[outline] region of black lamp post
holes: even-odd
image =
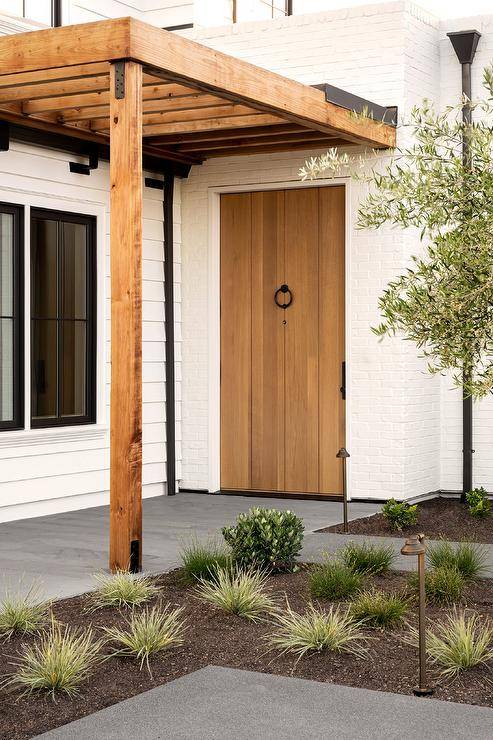
[[[343,525],[344,533],[348,533],[348,510],[347,487],[347,476],[346,461],[350,456],[348,452],[345,447],[342,447],[336,455],[336,458],[342,459],[343,473]]]

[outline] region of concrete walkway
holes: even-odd
[[[38,737],[47,740],[129,740],[137,737],[142,740],[311,740],[333,738],[339,740],[398,740],[409,737],[433,740],[491,740],[493,733],[493,710],[486,708],[337,685],[210,666]]]
[[[92,574],[108,566],[109,507],[99,507],[72,512],[0,524],[0,557],[2,577],[0,581],[0,598],[5,586],[16,588],[21,579],[28,586],[36,579],[42,582],[46,597],[57,598],[83,593],[93,587]],[[181,545],[195,535],[200,539],[219,533],[222,526],[234,522],[238,514],[256,506],[290,509],[303,518],[307,535],[316,529],[338,523],[341,518],[341,504],[336,502],[229,496],[218,496],[194,493],[181,493],[174,497],[158,497],[144,501],[143,516],[144,570],[151,572],[164,572],[178,565]],[[357,518],[375,513],[381,508],[374,504],[355,503],[351,507],[351,518]],[[320,540],[320,545],[310,549],[323,548],[326,536],[312,535]]]

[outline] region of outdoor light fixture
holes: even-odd
[[[343,471],[343,527],[344,533],[348,533],[348,510],[347,487],[347,480],[346,461],[350,456],[348,452],[345,447],[342,447],[336,455],[336,458],[342,459]]]
[[[418,560],[419,596],[419,686],[412,691],[417,696],[427,696],[433,694],[433,689],[427,686],[426,673],[426,643],[425,620],[425,556],[426,548],[424,542],[425,534],[418,534],[407,539],[401,550],[401,554],[408,556],[417,556]]]

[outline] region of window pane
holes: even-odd
[[[86,319],[86,258],[87,228],[84,224],[69,223],[62,223],[62,250],[61,255],[62,263],[61,267],[62,275],[62,318]]]
[[[48,418],[57,416],[57,322],[53,320],[34,320],[32,334],[32,418]]]
[[[62,336],[61,340],[62,356],[61,403],[61,416],[82,416],[86,414],[86,324],[82,321],[62,321],[61,326]]]
[[[0,319],[0,421],[5,422],[14,420],[14,374],[13,355],[13,319]]]
[[[13,240],[14,218],[13,214],[1,213],[0,216],[0,302],[1,306],[0,313],[1,316],[13,316],[13,296],[14,244]]]
[[[57,318],[57,225],[56,221],[41,219],[34,219],[32,233],[31,262],[32,310],[34,318]]]
[[[24,16],[28,19],[32,20],[51,26],[52,22],[52,0],[25,0],[25,9]]]

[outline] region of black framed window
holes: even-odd
[[[257,8],[250,3],[242,2],[242,0],[233,0],[232,7],[232,13],[233,23],[257,19],[257,12],[261,13],[262,17],[265,17],[264,14],[273,19],[285,16],[289,16],[293,14],[293,0],[257,0],[258,4]]]
[[[91,423],[95,421],[96,329],[96,249],[96,221],[94,217],[45,210],[33,209],[31,215],[31,427],[45,427]]]
[[[22,428],[23,424],[23,276],[23,208],[7,204],[0,204],[0,430],[15,429]]]

